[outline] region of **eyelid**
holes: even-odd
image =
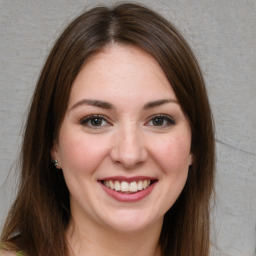
[[[94,129],[98,129],[109,126],[112,126],[112,124],[110,120],[106,116],[99,114],[91,114],[80,119],[79,123],[84,126],[90,128]],[[164,114],[160,113],[162,114],[155,114],[149,117],[145,123],[146,126],[150,126],[158,128],[163,128],[175,125],[176,123],[175,119],[170,115]],[[99,126],[95,125],[89,124],[89,121],[94,119],[98,118],[105,122],[107,123]],[[162,119],[165,124],[159,125],[148,124],[151,122],[155,120],[153,119],[158,119],[156,118]]]
[[[111,126],[112,125],[108,118],[107,117],[100,114],[93,114],[86,116],[80,119],[80,124],[90,128],[97,129],[107,126]],[[86,124],[88,122],[93,119],[95,118],[97,118],[101,119],[107,123],[108,125],[95,126]]]
[[[146,126],[150,121],[154,120],[152,119],[161,118],[167,120],[168,124],[166,125],[159,126],[154,126],[159,128],[160,128],[171,126],[176,124],[176,122],[174,118],[170,115],[164,114],[156,114],[151,116],[150,116],[146,122]],[[149,126],[153,126],[155,125],[147,125]]]

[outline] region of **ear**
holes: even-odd
[[[53,146],[51,150],[51,158],[52,160],[56,160],[58,161],[58,165],[56,166],[54,166],[58,169],[61,169],[62,168],[60,154],[59,146],[57,142],[58,141],[54,141]]]
[[[194,154],[190,153],[189,158],[189,165],[190,167],[193,163],[193,155]]]

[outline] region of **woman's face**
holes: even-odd
[[[82,69],[74,81],[71,92],[67,111],[60,129],[59,136],[52,150],[52,157],[58,160],[70,193],[70,201],[72,217],[76,223],[87,223],[121,231],[134,231],[144,229],[156,224],[162,224],[164,214],[174,203],[182,191],[187,178],[189,166],[192,162],[192,156],[190,152],[191,140],[191,132],[189,124],[166,77],[154,58],[137,47],[115,44],[109,46],[92,57]]]

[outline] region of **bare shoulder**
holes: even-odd
[[[0,249],[0,256],[15,256],[16,254],[16,253],[2,249],[1,251]]]

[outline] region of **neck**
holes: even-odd
[[[161,256],[161,249],[159,244],[159,240],[162,224],[162,222],[158,223],[152,224],[152,226],[146,229],[134,232],[121,232],[116,230],[106,229],[99,227],[91,229],[90,225],[83,228],[79,222],[80,225],[78,225],[72,219],[66,233],[69,249],[71,256],[83,256],[81,255],[96,256],[100,255],[107,256],[131,256],[129,255],[138,256],[144,255],[151,256]]]

